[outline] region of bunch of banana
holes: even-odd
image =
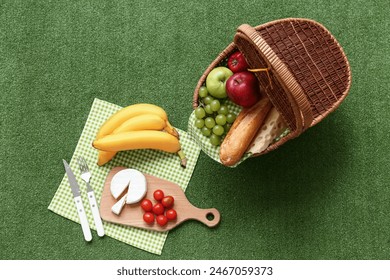
[[[109,161],[120,151],[140,149],[154,149],[172,153],[177,153],[180,157],[182,166],[185,167],[186,163],[186,159],[184,153],[182,152],[179,140],[179,135],[175,128],[169,123],[167,114],[161,107],[151,104],[135,104],[124,108],[113,114],[100,128],[92,145],[99,150],[98,159],[98,165],[103,165]]]

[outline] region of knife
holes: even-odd
[[[71,169],[67,162],[64,159],[63,162],[65,169],[74,199],[75,204],[80,221],[85,240],[87,241],[91,241],[92,240],[92,236],[89,225],[88,221],[83,205],[80,192],[80,189],[74,174]]]

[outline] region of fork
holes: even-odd
[[[93,217],[96,227],[98,236],[102,237],[103,236],[105,235],[103,226],[96,200],[93,189],[91,188],[90,183],[89,184],[92,175],[84,158],[80,156],[78,159],[78,162],[80,170],[82,180],[85,181],[87,188],[87,193],[89,202]]]

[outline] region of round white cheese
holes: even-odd
[[[139,202],[146,194],[147,190],[147,182],[145,176],[139,171],[134,169],[130,169],[130,180],[128,192],[126,202],[127,204],[131,204]]]
[[[118,199],[125,190],[128,189],[126,199],[126,204],[132,204],[140,201],[146,194],[147,188],[147,184],[145,176],[139,171],[135,169],[124,169],[115,174],[112,179],[110,187],[111,193],[115,199]]]

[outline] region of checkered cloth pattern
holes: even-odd
[[[136,169],[142,172],[177,183],[184,191],[188,185],[194,169],[201,149],[186,132],[179,130],[181,146],[188,159],[187,166],[184,170],[180,165],[180,160],[177,154],[171,154],[164,152],[153,150],[140,150],[120,152],[108,163],[100,167],[96,164],[98,152],[93,148],[91,144],[94,139],[99,128],[110,116],[122,107],[97,99],[95,99],[78,143],[69,164],[75,175],[80,187],[84,206],[91,229],[96,229],[88,202],[87,196],[86,187],[80,176],[79,168],[77,164],[77,158],[82,155],[86,160],[92,173],[92,177],[90,182],[95,194],[98,204],[100,201],[106,177],[112,168],[118,166],[123,166]],[[161,255],[168,232],[163,233],[110,223],[103,221],[103,224],[106,235],[128,244],[155,254]],[[75,207],[73,197],[66,174],[65,174],[48,208],[50,210],[62,216],[80,224],[78,215]]]

